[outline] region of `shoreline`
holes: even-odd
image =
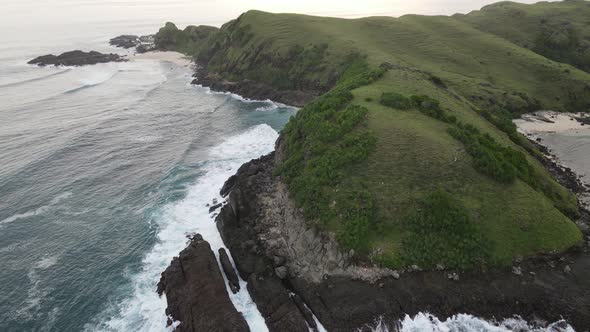
[[[590,130],[590,126],[586,124],[590,123],[590,116],[582,112],[576,113],[562,113],[551,111],[539,111],[533,113],[523,114],[520,119],[513,120],[517,127],[519,132],[527,136],[543,133],[560,133],[571,130]]]
[[[192,63],[192,59],[189,57],[181,53],[172,51],[151,51],[143,53],[138,53],[127,56],[127,59],[131,61],[142,60],[157,60],[174,63],[175,64],[184,67],[190,67]]]
[[[522,115],[522,118],[513,120],[513,122],[517,127],[518,132],[522,134],[543,153],[545,159],[541,161],[554,177],[559,182],[568,189],[572,191],[577,197],[581,208],[587,211],[590,207],[590,178],[588,178],[589,172],[583,172],[588,168],[578,161],[570,160],[569,161],[563,160],[565,148],[556,143],[567,136],[585,135],[590,136],[590,118],[588,114],[582,113],[560,113],[549,111],[541,111]]]

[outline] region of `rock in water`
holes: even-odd
[[[143,53],[155,50],[154,37],[153,35],[146,35],[142,36],[132,35],[123,35],[110,39],[109,43],[114,46],[123,48],[127,49],[132,48],[136,48],[136,53]]]
[[[224,248],[219,248],[219,256],[222,267],[226,276],[228,280],[228,283],[231,289],[234,294],[240,290],[239,279],[234,269]]]
[[[28,64],[35,64],[41,66],[51,65],[60,66],[78,66],[91,65],[99,63],[116,62],[128,61],[117,54],[105,54],[94,51],[86,52],[78,50],[66,52],[58,56],[52,54],[41,56],[29,61]]]
[[[135,35],[121,35],[114,38],[110,39],[109,44],[118,47],[124,48],[126,49],[135,47],[139,45],[140,43],[139,36]]]
[[[157,290],[160,295],[165,293],[168,306],[165,313],[171,316],[174,320],[182,322],[175,331],[199,332],[212,331],[249,331],[249,327],[241,313],[237,311],[230,300],[216,259],[209,244],[201,237],[198,233],[193,239],[188,247],[183,250],[178,257],[174,258],[169,266],[162,274]]]

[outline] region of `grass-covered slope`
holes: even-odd
[[[590,71],[590,2],[582,0],[566,0],[568,1],[544,2],[531,5],[509,2],[502,2],[490,5],[466,15],[454,15],[457,19],[468,23],[481,30],[497,35],[525,48],[530,49],[546,57],[559,62],[567,63],[586,71]]]
[[[511,125],[509,117],[523,112],[545,108],[576,111],[587,110],[590,103],[590,73],[556,62],[498,36],[483,31],[466,22],[450,17],[405,16],[400,18],[376,17],[352,20],[250,11],[225,25],[193,54],[213,72],[228,80],[249,79],[286,89],[314,89],[327,92],[300,110],[283,131],[278,147],[282,162],[277,170],[311,223],[335,233],[343,247],[355,249],[359,257],[394,267],[416,264],[429,269],[437,264],[465,268],[494,264],[507,264],[514,257],[566,249],[581,242],[581,234],[570,218],[577,217],[577,203],[574,196],[554,181],[533,155],[538,153]]]

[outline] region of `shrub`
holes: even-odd
[[[307,220],[313,222],[318,226],[336,225],[337,238],[343,247],[362,251],[367,246],[367,237],[375,220],[373,198],[363,186],[357,183],[342,185],[350,166],[366,159],[375,146],[377,138],[365,127],[367,108],[349,104],[353,98],[351,90],[364,85],[369,84],[383,75],[384,69],[370,69],[363,58],[351,58],[348,67],[334,88],[302,108],[283,130],[285,158],[276,170],[276,174],[281,175],[287,184],[298,206],[302,208]]]
[[[449,194],[442,190],[437,190],[420,202],[417,210],[406,219],[405,225],[408,232],[402,240],[402,259],[406,265],[416,264],[423,268],[429,269],[440,263],[448,267],[465,269],[486,264],[489,258],[490,246],[477,225],[469,216],[467,211],[460,202],[456,200]]]
[[[412,101],[408,98],[400,94],[393,92],[382,93],[380,103],[385,106],[402,110],[408,109],[412,107]]]

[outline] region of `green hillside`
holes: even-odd
[[[569,0],[557,2],[544,2],[532,5],[522,4],[511,2],[502,2],[487,6],[478,11],[471,12],[467,15],[455,15],[455,18],[468,23],[481,30],[504,38],[518,45],[531,50],[553,60],[573,65],[580,69],[590,72],[590,2],[582,0]]]
[[[564,250],[581,242],[581,234],[570,218],[578,216],[576,197],[554,181],[537,160],[539,153],[513,127],[509,118],[525,112],[541,109],[584,111],[590,108],[590,74],[566,64],[558,63],[460,19],[440,16],[430,17],[410,15],[399,18],[373,17],[354,20],[249,11],[211,34],[192,54],[213,73],[231,81],[252,80],[283,89],[313,90],[325,93],[300,110],[283,131],[278,148],[282,161],[276,172],[288,185],[291,193],[311,224],[335,233],[343,247],[354,249],[360,259],[378,262],[393,268],[415,264],[428,269],[439,263],[452,267],[467,268],[493,264],[508,264],[514,257]]]

